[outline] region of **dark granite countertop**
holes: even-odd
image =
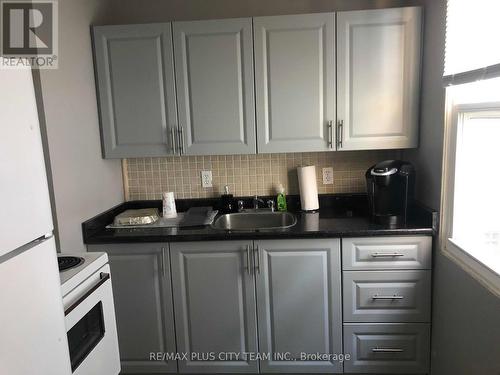
[[[106,211],[82,223],[83,237],[85,244],[121,243],[134,242],[170,242],[193,241],[257,239],[312,238],[327,238],[393,235],[435,235],[437,228],[437,213],[417,203],[413,208],[407,225],[393,228],[375,223],[371,221],[367,211],[366,194],[326,194],[320,196],[320,211],[316,213],[308,213],[300,212],[300,204],[297,196],[287,196],[290,211],[295,213],[297,217],[297,224],[290,228],[278,230],[240,231],[227,231],[216,229],[210,226],[187,228],[138,228],[106,229],[106,225],[111,224],[115,216],[127,209],[151,207],[161,208],[161,201],[135,201],[125,202]],[[217,208],[219,199],[180,199],[175,201],[179,212],[186,211],[189,207],[200,206],[212,206]],[[244,197],[247,207],[251,198]]]
[[[298,196],[287,197],[290,211],[295,213],[297,217],[297,224],[290,228],[279,230],[239,231],[227,231],[215,229],[210,226],[187,228],[140,228],[106,229],[105,226],[111,223],[116,215],[127,209],[151,207],[161,207],[161,201],[137,201],[125,202],[106,211],[82,224],[84,243],[89,244],[148,242],[169,242],[244,239],[277,239],[300,238],[328,238],[389,235],[435,235],[437,228],[437,213],[417,203],[413,208],[407,225],[393,228],[375,223],[371,221],[367,211],[366,194],[340,194],[338,195],[320,195],[320,210],[316,213],[304,213],[299,211]],[[178,211],[182,212],[193,206],[213,206],[217,208],[219,201],[215,199],[186,199],[176,201]],[[248,202],[251,198],[245,197],[248,207]]]

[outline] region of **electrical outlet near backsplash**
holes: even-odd
[[[223,193],[225,184],[229,186],[230,192],[236,196],[265,195],[274,195],[278,184],[283,184],[286,194],[299,194],[296,168],[300,166],[315,165],[319,193],[352,193],[365,191],[365,172],[372,165],[383,160],[401,158],[401,150],[381,150],[377,151],[358,151],[241,155],[203,156],[176,156],[152,158],[132,158],[123,160],[123,169],[126,200],[153,199],[161,199],[161,192],[173,191],[176,198],[196,198],[215,197]],[[200,179],[200,171],[212,171],[212,187],[206,188],[202,187]],[[333,184],[323,184],[322,168],[333,167]]]

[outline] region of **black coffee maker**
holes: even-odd
[[[366,178],[368,197],[372,219],[378,223],[391,226],[406,225],[407,221],[408,213],[413,204],[415,179],[415,171],[413,166],[408,162],[397,160],[388,160],[379,163],[369,168],[365,174]]]

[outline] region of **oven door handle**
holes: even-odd
[[[73,304],[67,308],[64,312],[66,317],[69,314],[82,303],[95,291],[100,287],[108,280],[110,279],[110,274],[108,273],[101,272],[100,275],[100,280],[93,286]]]

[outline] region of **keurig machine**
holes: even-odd
[[[413,166],[408,162],[397,160],[387,160],[379,163],[369,168],[366,173],[367,191],[372,218],[375,222],[391,226],[404,225],[407,223],[408,210],[412,207],[414,196],[415,171]]]

